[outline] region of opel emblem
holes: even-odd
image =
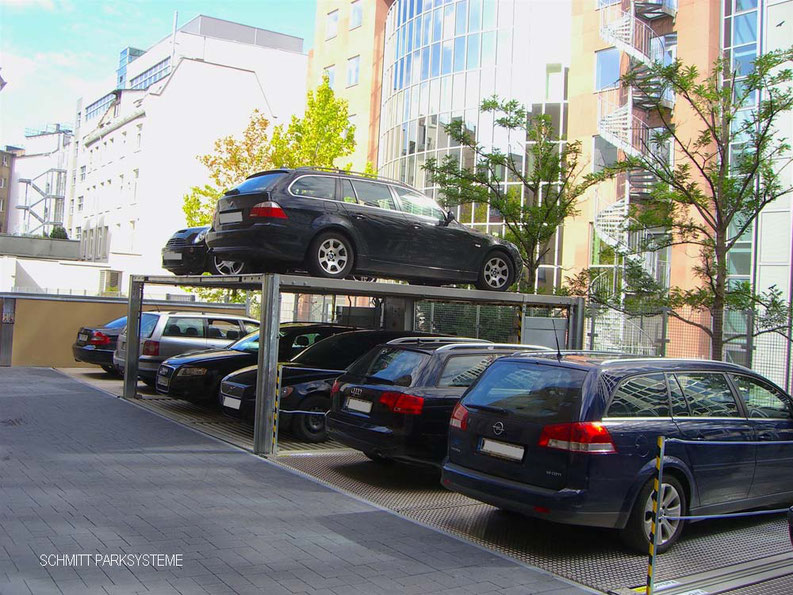
[[[350,389],[350,394],[353,396],[360,396],[362,393],[362,389],[357,387]]]
[[[492,426],[493,433],[497,436],[501,435],[503,433],[504,429],[504,425],[503,423],[499,421]]]

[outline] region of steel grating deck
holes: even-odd
[[[781,578],[750,586],[731,591],[729,595],[790,595],[793,591],[793,575],[789,575]]]
[[[631,553],[623,546],[615,533],[609,530],[554,524],[503,511],[441,488],[437,471],[396,464],[387,466],[371,462],[361,453],[339,452],[316,456],[297,456],[286,454],[277,458],[277,462],[424,524],[450,533],[533,566],[601,591],[643,585],[647,570],[646,556]],[[656,565],[656,580],[663,581],[771,555],[792,551],[784,515],[751,519],[716,520],[689,525],[682,541],[660,558]],[[759,595],[765,591],[749,591],[746,595]]]

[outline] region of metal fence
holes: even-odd
[[[711,340],[705,329],[711,327],[710,313],[691,309],[671,311],[665,308],[655,308],[628,314],[613,309],[591,306],[587,311],[585,342],[587,349],[610,350],[651,356],[682,357],[707,359],[711,357]],[[758,333],[753,311],[728,311],[725,317],[725,339],[724,360],[749,367],[772,380],[789,392],[793,386],[793,357],[791,344],[786,335],[780,332],[766,332]],[[790,325],[789,321],[784,333],[789,333]]]

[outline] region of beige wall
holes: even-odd
[[[28,299],[16,297],[11,364],[15,366],[84,367],[90,364],[75,362],[72,355],[71,347],[75,340],[79,328],[83,326],[99,325],[119,317],[126,315],[128,306],[125,301],[73,300],[64,300]],[[173,303],[165,305],[145,304],[143,310],[176,310],[202,311],[210,310],[206,306],[200,307]],[[223,309],[223,312],[244,315],[244,305],[237,309]]]

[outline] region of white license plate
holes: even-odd
[[[84,333],[79,333],[78,336],[78,340],[81,341],[88,341],[88,335]]]
[[[157,386],[167,389],[169,387],[169,383],[170,379],[165,377],[159,376],[157,379]]]
[[[241,399],[239,399],[227,396],[224,396],[223,405],[232,409],[239,410],[241,406]]]
[[[231,212],[221,212],[219,215],[219,220],[221,224],[233,223],[237,223],[242,221],[242,213],[239,211],[235,211]]]
[[[524,447],[484,438],[482,441],[480,448],[480,452],[493,456],[516,461],[522,460],[525,451]]]
[[[182,254],[177,252],[170,251],[166,251],[164,254],[164,259],[167,260],[182,260]]]
[[[348,398],[346,401],[346,408],[349,410],[365,413],[370,413],[372,408],[372,403],[368,401],[363,400],[354,398]]]

